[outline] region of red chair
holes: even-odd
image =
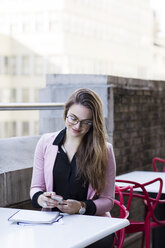
[[[153,229],[152,236],[152,243],[153,247],[165,247],[165,241],[164,237],[165,231],[165,227],[162,227],[161,225],[161,227]],[[158,157],[154,157],[152,161],[153,170],[156,172],[165,172],[165,159],[160,158]],[[158,218],[164,220],[165,218],[165,196],[163,193],[162,198],[162,200],[160,200],[158,205],[157,206],[155,210],[155,214],[157,217]]]
[[[115,191],[119,197],[119,199],[115,199],[114,202],[114,207],[116,207],[116,205],[119,209],[119,216],[116,217],[127,219],[129,215],[129,211],[128,210],[124,204],[124,201],[122,192],[121,192],[119,187],[117,186],[115,186]],[[115,235],[113,247],[122,248],[123,246],[125,235],[125,228],[122,228],[122,229],[116,232]]]
[[[136,182],[125,180],[116,180],[116,184],[119,183],[123,185],[119,187],[122,194],[125,198],[125,202],[127,199],[126,207],[129,212],[130,212],[133,200],[134,199],[136,198],[141,199],[145,209],[145,215],[143,220],[135,220],[137,219],[130,220],[129,218],[130,224],[130,225],[125,228],[125,233],[130,233],[141,232],[143,233],[142,246],[143,248],[144,246],[144,239],[145,241],[145,246],[146,248],[150,248],[150,241],[151,243],[150,237],[151,229],[162,225],[165,225],[165,220],[161,221],[157,219],[154,213],[154,211],[160,199],[162,190],[163,182],[161,178],[157,178],[153,180],[146,183],[142,184]],[[146,189],[146,186],[155,182],[159,182],[159,188],[158,192],[155,197],[155,198],[149,196],[149,195]],[[123,186],[125,185],[129,185],[129,189]],[[118,192],[115,193],[118,194]]]
[[[159,165],[163,166],[162,165],[164,166],[161,168],[161,171],[165,172],[165,159],[160,158],[158,157],[154,157],[152,161],[153,169],[154,171],[158,171],[158,170],[157,166]]]

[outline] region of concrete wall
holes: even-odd
[[[29,200],[29,193],[32,171],[33,159],[35,147],[38,140],[39,136],[34,137],[23,137],[4,139],[0,139],[0,197],[0,207],[9,206],[20,204]]]

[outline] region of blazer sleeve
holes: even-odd
[[[30,191],[30,195],[31,199],[36,192],[41,191],[45,191],[45,187],[44,170],[44,142],[45,136],[43,135],[38,142],[36,147],[34,155],[33,168],[32,178]]]
[[[96,211],[95,215],[105,215],[110,216],[109,211],[113,208],[115,195],[115,185],[116,169],[116,165],[115,158],[112,145],[109,143],[107,143],[107,164],[106,181],[106,185],[104,191],[100,194],[96,200],[93,200],[96,206]]]

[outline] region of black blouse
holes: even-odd
[[[52,145],[58,145],[59,149],[58,148],[58,153],[56,158],[53,170],[53,191],[57,194],[63,196],[64,200],[70,199],[74,199],[80,201],[82,201],[86,203],[86,214],[90,215],[94,215],[96,211],[96,206],[92,200],[87,200],[87,196],[88,188],[89,183],[84,183],[83,177],[81,177],[77,176],[76,155],[73,157],[71,162],[69,162],[67,155],[63,146],[63,143],[66,132],[66,129],[63,129],[57,136],[54,141]],[[40,207],[38,203],[37,202],[38,196],[44,192],[40,192],[35,193],[32,199],[32,203],[34,207]],[[60,211],[56,208],[52,209],[58,211]]]

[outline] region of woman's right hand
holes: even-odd
[[[53,208],[58,207],[56,206],[60,203],[56,200],[51,198],[51,196],[57,196],[61,198],[62,199],[63,199],[62,197],[55,194],[55,192],[45,192],[39,196],[38,199],[38,203],[41,207],[46,208]]]

